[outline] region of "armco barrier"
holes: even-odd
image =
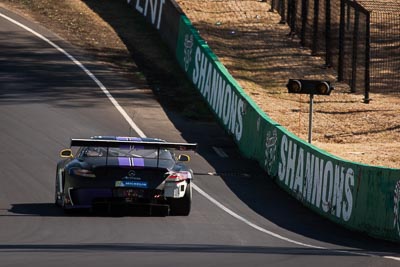
[[[327,153],[303,141],[269,118],[244,92],[213,53],[186,16],[181,14],[175,52],[179,64],[207,102],[209,106],[228,133],[232,135],[243,155],[249,158],[257,160],[266,171],[266,179],[273,179],[286,191],[306,206],[321,215],[347,228],[366,233],[371,236],[399,242],[400,236],[399,204],[400,200],[400,170],[369,166],[343,160]]]

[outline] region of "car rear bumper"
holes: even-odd
[[[163,191],[155,189],[147,190],[132,188],[120,189],[122,188],[70,188],[67,193],[67,197],[68,201],[64,204],[65,209],[91,209],[103,207],[107,209],[111,207],[136,207],[141,206],[164,207],[168,207],[164,196],[162,195]]]

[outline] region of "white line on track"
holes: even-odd
[[[1,17],[31,33],[50,45],[63,54],[79,67],[94,81],[124,118],[127,122],[136,132],[141,137],[147,137],[144,133],[129,116],[98,78],[80,62],[78,60],[56,44],[44,36],[30,28],[19,22],[1,13],[0,16]],[[215,205],[233,217],[241,221],[254,229],[271,236],[284,241],[301,246],[309,248],[325,250],[353,255],[362,256],[376,257],[378,253],[360,253],[351,251],[331,249],[324,247],[312,245],[290,239],[278,234],[261,227],[251,222],[233,211],[226,207],[196,185],[194,183],[192,188]],[[383,258],[400,261],[400,257],[383,256]]]
[[[74,57],[56,44],[44,36],[30,28],[15,20],[1,13],[0,12],[0,16],[18,26],[22,28],[36,36],[50,45],[63,54],[84,71],[98,86],[108,98],[115,107],[121,114],[132,128],[139,134],[137,135],[144,137],[145,135],[141,130],[130,117],[114,98],[100,80],[89,70],[79,61]]]
[[[400,261],[400,257],[387,256],[383,256],[383,258],[389,259],[397,261]]]
[[[295,244],[306,247],[326,250],[324,249],[328,249],[324,247],[315,246],[292,240],[258,226],[231,210],[216,200],[207,193],[197,186],[198,185],[193,184],[193,189],[194,189],[203,196],[227,213],[237,219],[243,222],[253,228],[259,231],[282,240]]]

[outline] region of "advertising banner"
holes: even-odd
[[[179,7],[174,0],[127,0],[128,4],[130,4],[134,9],[136,11],[145,17],[148,23],[152,25],[156,29],[159,31],[161,37],[171,50],[175,52],[181,15],[183,14],[182,10]]]
[[[380,238],[400,242],[400,169],[392,169],[365,165],[344,160],[327,153],[300,139],[272,120],[249,98],[212,51],[177,5],[174,0],[128,0],[129,4],[138,12],[143,15],[150,24],[159,31],[162,38],[176,55],[177,60],[189,79],[201,94],[220,123],[232,137],[245,157],[256,160],[266,170],[265,179],[274,179],[278,185],[303,204],[315,212],[347,228]]]
[[[177,60],[189,79],[204,98],[218,120],[225,129],[234,139],[243,155],[249,158],[257,160],[266,171],[266,179],[273,179],[286,191],[303,204],[319,214],[347,228],[366,233],[372,236],[400,242],[399,202],[400,198],[400,170],[369,166],[348,161],[338,158],[300,139],[272,120],[248,97],[211,50],[207,44],[199,35],[186,16],[181,16],[176,52]]]

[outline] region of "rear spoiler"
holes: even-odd
[[[197,143],[179,143],[156,141],[152,142],[146,141],[129,141],[113,140],[91,139],[71,139],[70,147],[110,147],[133,146],[140,146],[145,148],[164,149],[174,149],[182,151],[192,150],[196,150],[197,146]]]

